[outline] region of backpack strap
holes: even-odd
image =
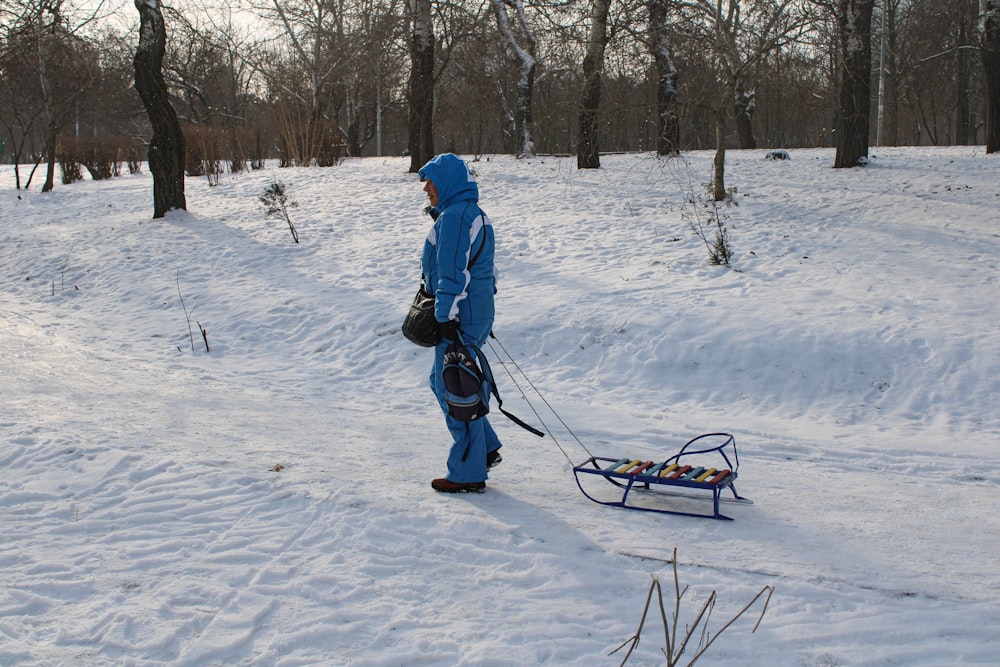
[[[484,248],[485,244],[486,226],[484,225],[481,231],[482,236],[480,245],[478,249],[469,262],[466,270],[469,271],[478,259]]]
[[[493,374],[486,357],[480,348],[474,345],[468,345],[467,347],[473,350],[479,362],[485,380],[490,383],[491,392],[497,401],[497,406],[501,413],[502,413],[512,421],[526,430],[540,437],[546,436],[543,432],[531,426],[513,414],[503,409],[502,403]]]

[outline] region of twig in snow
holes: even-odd
[[[210,349],[207,337],[207,331],[198,321],[196,326],[198,326],[203,338],[207,353],[210,352]]]
[[[659,580],[655,576],[648,593],[639,625],[635,634],[610,653],[613,654],[625,647],[629,647],[620,665],[624,666],[639,642],[654,591],[656,591],[664,630],[665,642],[664,653],[667,659],[667,667],[676,667],[690,640],[696,633],[699,635],[698,644],[694,654],[687,666],[692,667],[726,629],[742,616],[755,604],[763,598],[763,608],[751,632],[756,632],[766,612],[774,587],[769,585],[765,586],[734,616],[713,634],[709,634],[708,627],[717,597],[716,591],[712,591],[692,624],[688,626],[678,646],[677,639],[681,600],[688,588],[680,589],[677,567],[676,548],[672,560],[675,597],[672,624],[668,621],[664,606],[663,595]]]
[[[179,269],[177,269],[176,282],[177,290],[187,323],[189,332],[189,339],[192,352],[194,352],[193,331],[189,312],[186,307],[180,287],[179,282]]]

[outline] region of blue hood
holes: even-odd
[[[421,181],[431,180],[437,190],[439,199],[437,209],[442,210],[454,203],[464,201],[478,202],[479,193],[477,183],[464,161],[453,153],[447,153],[436,156],[426,163],[418,172]]]

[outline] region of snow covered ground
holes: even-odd
[[[721,209],[735,253],[731,267],[712,266],[690,224],[699,222],[713,154],[701,151],[667,162],[646,154],[603,157],[600,171],[578,171],[572,158],[484,158],[472,164],[498,235],[498,339],[569,427],[571,434],[529,393],[555,438],[537,439],[498,415],[491,417],[506,445],[484,495],[448,496],[432,492],[428,482],[444,473],[447,433],[426,383],[431,353],[405,341],[398,329],[419,278],[419,250],[428,225],[421,186],[401,158],[353,160],[331,169],[267,170],[187,183],[188,210],[152,221],[152,184],[148,173],[18,194],[8,165],[0,180],[0,665],[281,665],[617,665],[624,654],[607,655],[636,631],[652,576],[669,585],[677,548],[684,625],[716,590],[713,633],[766,585],[775,589],[760,629],[751,634],[760,604],[727,630],[697,664],[720,666],[995,665],[1000,661],[1000,300],[1000,161],[976,147],[874,149],[867,169],[834,170],[832,150],[792,150],[788,162],[764,160],[765,151],[729,152],[727,178],[739,206]],[[625,511],[593,504],[576,489],[570,464],[594,455],[663,459],[700,432],[733,432],[740,451],[739,489],[754,505],[724,505],[731,522]],[[302,244],[257,201],[274,179],[285,183]],[[651,613],[630,665],[664,664],[659,612]],[[491,354],[506,407],[537,425],[539,421]]]

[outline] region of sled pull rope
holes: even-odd
[[[492,331],[487,342],[495,355],[517,389],[546,432],[552,439],[571,466],[575,464],[526,394],[522,385],[510,370],[508,364],[513,366],[518,372],[525,382],[534,392],[546,407],[576,442],[589,456],[593,455],[546,399],[518,364],[496,335]],[[503,352],[505,359],[496,351],[493,340]]]

